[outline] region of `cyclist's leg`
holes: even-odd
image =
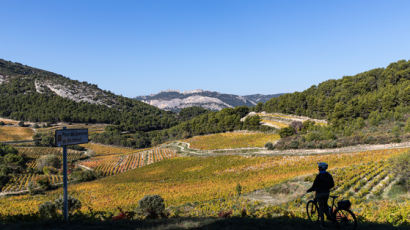
[[[319,215],[322,227],[324,224],[324,213],[326,213],[325,208],[325,201],[321,195],[318,195],[317,198],[318,203],[319,207]]]
[[[331,215],[330,208],[328,204],[329,194],[325,194],[327,195],[323,195],[323,199],[324,207],[323,206],[324,210],[323,208],[325,214],[326,214],[328,220],[332,219],[331,218]]]

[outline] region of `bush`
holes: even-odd
[[[410,189],[410,151],[409,151],[405,153],[393,158],[391,161],[392,161],[392,169],[399,179],[398,183],[396,184],[404,188],[405,191],[409,191]]]
[[[70,145],[66,148],[71,149],[79,151],[86,151],[86,148],[82,146],[78,145]]]
[[[238,196],[241,196],[242,192],[242,186],[238,183],[236,187],[236,192]]]
[[[147,218],[153,219],[165,216],[165,206],[164,201],[162,197],[158,195],[147,195],[139,201],[139,204],[138,211],[142,212],[143,215]]]
[[[39,205],[39,211],[40,215],[44,218],[55,218],[57,215],[57,207],[55,203],[47,201]]]
[[[6,124],[2,121],[0,121],[0,126],[4,126]]]
[[[25,123],[22,121],[21,120],[18,124],[18,126],[23,127],[25,126]]]
[[[410,117],[409,117],[406,122],[405,129],[404,127],[405,132],[410,132]]]
[[[27,186],[30,195],[35,195],[41,192],[41,191],[38,187],[37,183],[33,181],[30,181],[28,184],[28,188]]]
[[[291,126],[295,131],[297,133],[303,129],[303,123],[299,121],[294,121],[290,124],[290,128]]]
[[[269,150],[273,150],[274,149],[274,145],[270,142],[268,142],[265,144],[265,148],[267,148]]]
[[[44,177],[40,177],[36,182],[41,190],[43,191],[50,190],[52,187],[51,183],[47,176],[42,176]]]
[[[81,202],[77,199],[73,197],[69,196],[68,197],[68,210],[69,214],[71,214],[75,212],[80,210],[82,206]],[[55,205],[56,205],[57,209],[63,211],[64,204],[64,200],[62,196],[59,197],[59,198],[54,201]]]
[[[44,155],[46,156],[41,156],[41,157],[37,159],[37,167],[39,171],[43,171],[43,168],[46,167],[50,167],[57,168],[57,169],[61,167],[61,162],[59,158],[57,156],[53,155]]]
[[[0,175],[0,191],[2,190],[3,186],[5,186],[8,182],[10,179],[10,177],[6,175]]]
[[[297,141],[292,141],[289,146],[291,149],[297,149],[299,146],[299,142]]]
[[[279,134],[281,138],[283,138],[291,136],[295,134],[295,130],[291,127],[286,127],[281,129],[280,128]]]
[[[93,171],[87,170],[76,170],[71,174],[74,179],[79,181],[82,182],[91,181],[97,179],[98,175]]]

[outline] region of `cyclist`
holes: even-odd
[[[322,226],[324,226],[324,217],[323,213],[325,213],[328,219],[332,219],[329,210],[328,201],[329,197],[330,189],[334,187],[334,181],[332,175],[326,171],[328,167],[328,164],[324,162],[319,162],[318,165],[319,173],[316,177],[312,186],[312,187],[307,190],[307,193],[314,191],[316,192],[316,194],[315,198],[317,199],[319,205],[320,213],[319,211]]]

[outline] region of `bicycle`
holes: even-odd
[[[357,219],[355,215],[350,209],[351,205],[350,200],[344,200],[337,202],[337,205],[335,205],[335,200],[339,196],[330,196],[332,199],[332,205],[329,211],[329,220],[335,223],[339,229],[348,229],[355,230],[357,227]],[[316,198],[312,200],[309,200],[306,206],[307,215],[310,221],[317,222],[322,221],[320,217],[326,215],[320,215],[321,210],[319,208],[318,201]]]

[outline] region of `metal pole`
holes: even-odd
[[[68,200],[67,181],[67,147],[65,144],[63,147],[63,176],[64,194],[64,202],[63,213],[65,222],[68,222]],[[63,130],[67,129],[65,128],[67,127],[63,127]]]

